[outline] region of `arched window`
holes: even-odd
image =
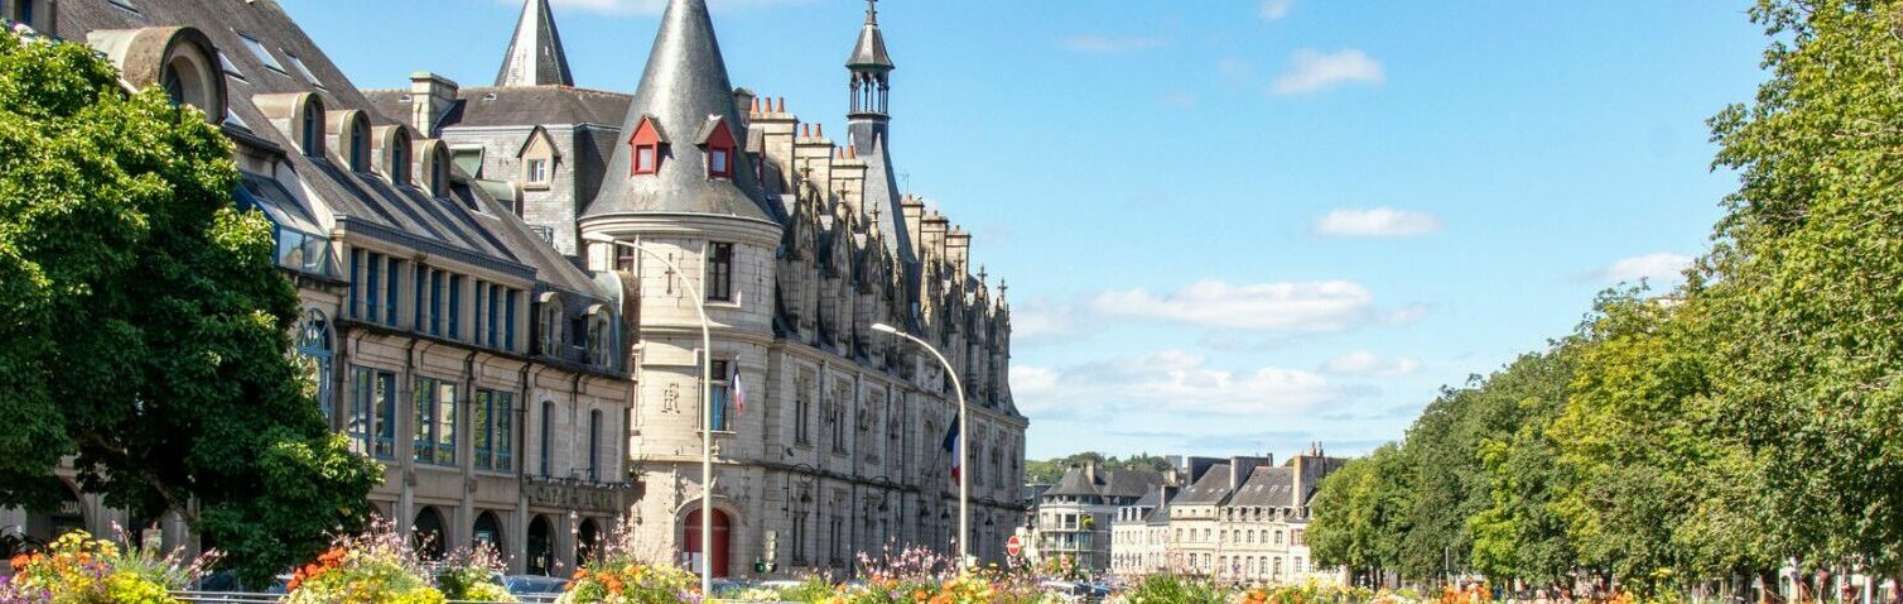
[[[300,323],[297,344],[300,364],[304,366],[306,377],[310,380],[309,393],[316,401],[327,425],[334,425],[335,407],[330,395],[333,349],[333,343],[328,318],[320,309],[309,309]]]
[[[411,526],[412,546],[421,558],[432,561],[442,559],[449,549],[447,541],[448,535],[441,514],[433,507],[426,506],[419,511]]]
[[[410,139],[406,132],[395,134],[394,139],[391,143],[388,171],[387,175],[393,184],[411,184],[411,172],[413,168]]]
[[[323,157],[325,152],[324,146],[325,126],[324,121],[326,116],[323,104],[319,97],[313,94],[308,96],[300,111],[300,139],[299,143],[306,156],[313,157]]]
[[[367,118],[360,113],[355,113],[350,125],[348,146],[349,154],[347,161],[352,171],[359,172],[369,172],[371,155],[371,131]]]
[[[540,354],[552,356],[558,355],[558,347],[561,341],[562,311],[560,299],[557,295],[551,292],[542,294],[538,303],[537,350]]]

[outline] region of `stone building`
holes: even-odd
[[[479,541],[495,543],[510,560],[511,572],[563,572],[639,498],[630,470],[632,383],[633,285],[607,270],[588,271],[566,257],[516,213],[511,190],[458,168],[448,144],[433,130],[416,128],[373,105],[273,1],[265,0],[0,0],[0,14],[38,33],[90,45],[121,69],[127,88],[163,87],[177,103],[198,108],[230,137],[243,181],[234,195],[239,206],[260,210],[274,224],[280,264],[299,290],[302,306],[295,353],[311,376],[322,414],[362,452],[386,465],[386,477],[370,496],[375,509],[403,530],[425,536],[437,552]],[[129,518],[75,488],[57,509],[0,511],[0,527],[42,541],[70,527],[106,534],[112,522],[142,527],[162,523],[166,542],[190,545],[195,541],[176,518]]]
[[[1176,572],[1208,576],[1235,583],[1292,583],[1310,580],[1341,582],[1346,578],[1339,569],[1320,569],[1313,567],[1304,535],[1311,513],[1310,503],[1323,477],[1344,465],[1345,459],[1327,457],[1318,444],[1277,466],[1270,457],[1188,458],[1185,486],[1177,493],[1162,491],[1119,510],[1112,532],[1129,538],[1115,540],[1112,547],[1113,570],[1119,575],[1134,576],[1163,572]]]
[[[1104,470],[1091,462],[1081,466],[1069,468],[1058,482],[1040,496],[1036,516],[1037,551],[1041,558],[1066,558],[1088,573],[1100,573],[1110,569],[1113,537],[1112,526],[1124,508],[1135,505],[1142,499],[1157,497],[1169,478],[1162,472],[1139,470]]]
[[[890,147],[892,61],[870,3],[846,66],[851,111],[837,141],[790,111],[786,101],[732,86],[704,0],[669,1],[636,91],[626,94],[577,88],[547,1],[527,0],[494,85],[468,88],[423,72],[408,89],[364,92],[379,111],[442,143],[456,165],[559,250],[593,271],[622,275],[630,285],[629,308],[638,321],[633,366],[638,388],[629,424],[630,472],[643,491],[628,511],[642,543],[729,576],[851,569],[855,552],[915,544],[950,552],[957,538],[957,491],[945,442],[957,408],[952,379],[929,354],[871,327],[883,322],[925,339],[947,355],[970,400],[971,552],[986,559],[1002,559],[1003,542],[1024,517],[1020,492],[1026,420],[1015,408],[1008,383],[1010,319],[1003,288],[972,263],[972,235],[897,186]],[[701,501],[710,496],[699,478],[703,438],[713,438],[717,468],[712,493],[714,551],[698,552]],[[699,373],[706,361],[715,376],[712,426],[703,425]],[[703,297],[712,323],[712,351],[701,351],[696,292]],[[640,246],[654,255],[592,240],[601,237]]]

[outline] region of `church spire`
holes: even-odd
[[[535,86],[550,85],[573,86],[574,82],[553,16],[547,0],[525,0],[523,10],[495,83],[497,87]]]
[[[877,21],[876,0],[867,0],[866,21],[846,65],[852,75],[850,112],[856,117],[861,115],[882,116],[887,114],[890,72],[896,68],[889,56],[883,36]]]

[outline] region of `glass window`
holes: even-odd
[[[506,298],[504,324],[504,349],[512,351],[516,350],[517,319],[516,321],[519,292],[508,290],[505,294]]]
[[[710,301],[731,301],[733,296],[732,287],[733,265],[733,243],[708,243],[708,252],[705,297]]]
[[[539,463],[542,476],[547,477],[552,476],[552,440],[555,404],[551,401],[545,401],[542,406],[539,430]]]
[[[395,139],[391,152],[391,162],[388,175],[391,181],[396,184],[408,184],[410,180],[410,171],[412,170],[410,154],[410,142],[408,137],[398,135]]]
[[[302,117],[302,136],[301,143],[306,155],[315,157],[321,155],[321,135],[315,103],[308,106]]]
[[[729,418],[730,380],[730,361],[715,359],[712,366],[711,385],[712,425],[714,431],[730,431]]]
[[[445,304],[443,295],[444,275],[443,271],[431,269],[430,274],[430,287],[428,329],[431,336],[442,336],[442,310]]]
[[[242,32],[239,36],[244,45],[264,66],[279,73],[286,73],[284,68],[260,41]]]
[[[296,55],[287,52],[285,55],[295,70],[309,83],[320,90],[325,88],[324,84],[320,81],[302,60]]]
[[[710,176],[717,177],[731,177],[730,154],[730,149],[716,147],[708,151],[708,167]]]
[[[549,161],[546,159],[531,159],[527,161],[526,176],[528,182],[540,184],[549,182]]]
[[[376,253],[370,253],[366,256],[368,261],[366,287],[367,296],[366,307],[366,319],[372,322],[380,322],[381,300],[381,295],[384,289],[381,284],[382,270],[385,263],[384,255]]]
[[[358,172],[369,172],[370,144],[370,132],[367,122],[359,115],[352,125],[350,132],[350,153],[349,162],[352,170]]]
[[[490,284],[487,289],[487,343],[492,348],[500,346],[500,314],[502,291],[501,285]]]
[[[395,326],[399,323],[398,307],[400,286],[399,274],[402,261],[394,257],[390,257],[387,262],[387,272],[385,298],[385,310],[383,315],[386,325]]]
[[[452,339],[459,339],[461,334],[460,328],[462,283],[463,279],[461,275],[451,275],[449,279],[448,306],[447,313],[448,317],[447,336]]]
[[[455,466],[456,435],[456,387],[452,382],[425,377],[417,379],[415,393],[416,428],[413,440],[414,457],[416,461],[436,465]]]
[[[654,173],[656,169],[657,147],[650,145],[636,146],[635,162],[633,170],[636,174],[647,174]]]
[[[350,255],[350,269],[348,299],[349,314],[352,318],[361,316],[361,312],[359,292],[360,272],[363,265],[364,251],[360,249],[352,249]]]
[[[327,425],[334,425],[335,413],[335,404],[331,397],[331,386],[333,342],[327,316],[321,310],[309,309],[300,326],[297,345],[300,363],[304,365],[306,376],[311,382],[311,394],[317,402],[321,413]]]
[[[358,367],[353,369],[352,384],[352,407],[348,430],[353,442],[359,444],[360,450],[380,459],[394,459],[396,376],[391,372]]]
[[[413,267],[413,277],[414,287],[412,303],[412,313],[413,317],[412,328],[419,332],[426,330],[426,315],[425,310],[428,304],[426,294],[429,268],[420,264]]]
[[[601,456],[601,445],[602,411],[593,409],[590,414],[590,420],[588,438],[588,453],[589,481],[594,482],[601,482],[602,477]]]
[[[475,464],[478,469],[506,472],[513,468],[512,450],[513,440],[513,393],[489,390],[479,390],[472,409],[472,436],[475,448]]]

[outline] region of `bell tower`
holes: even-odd
[[[850,84],[851,95],[849,119],[853,121],[867,120],[883,122],[889,118],[888,110],[890,75],[895,67],[890,58],[877,19],[876,0],[867,0],[866,19],[851,55],[846,65],[851,75]]]

